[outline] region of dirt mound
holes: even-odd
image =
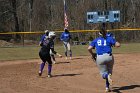
[[[13,44],[3,40],[0,40],[0,47],[13,46]]]

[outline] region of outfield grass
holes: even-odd
[[[140,53],[140,43],[130,43],[132,44],[128,43],[130,44],[122,44],[120,48],[113,48],[113,53]]]
[[[39,58],[38,53],[38,52],[40,48],[41,47],[13,47],[11,48],[0,48],[0,58],[1,62],[3,60],[14,60],[29,59],[34,59]],[[140,43],[133,43],[129,44],[121,44],[123,45],[119,48],[113,48],[113,53],[140,53]],[[88,45],[74,45],[76,46],[72,46],[73,57],[74,56],[80,56],[89,55],[89,54],[87,50]],[[62,46],[58,45],[60,46],[55,46],[55,50],[63,55],[64,55],[64,50],[63,46]]]

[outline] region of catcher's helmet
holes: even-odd
[[[50,33],[49,31],[49,38],[56,37],[56,36],[55,32],[51,31]]]

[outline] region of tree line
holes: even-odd
[[[64,7],[63,0],[0,0],[0,32],[7,32],[7,31],[11,32],[28,31],[33,31],[31,32],[40,31],[44,31],[45,29],[54,30],[63,30],[64,28]],[[67,10],[66,10],[68,18],[69,24],[69,30],[82,30],[99,29],[101,25],[99,24],[87,24],[86,13],[91,11],[95,11],[114,10],[120,10],[121,12],[121,22],[117,23],[107,23],[107,27],[108,29],[113,28],[129,28],[127,27],[134,28],[138,28],[140,24],[138,19],[140,18],[140,1],[138,0],[66,0],[66,2]],[[137,38],[140,38],[136,35],[140,33],[138,32],[133,32],[133,35]],[[127,33],[127,37],[128,36],[132,35],[132,33]],[[117,33],[120,37],[119,33]],[[121,33],[121,35],[125,34]]]

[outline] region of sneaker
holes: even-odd
[[[42,72],[40,70],[38,74],[39,74],[40,77],[42,74]]]
[[[69,57],[64,58],[67,60],[68,58]]]
[[[55,62],[57,61],[53,61],[53,64],[57,63]]]
[[[107,93],[112,91],[110,89],[106,87],[105,92]]]
[[[52,77],[51,74],[48,74],[48,78],[51,78]]]
[[[109,74],[108,77],[109,84],[112,85],[112,81],[113,83],[111,76],[111,74]]]
[[[72,58],[73,57],[70,57],[70,61]]]

